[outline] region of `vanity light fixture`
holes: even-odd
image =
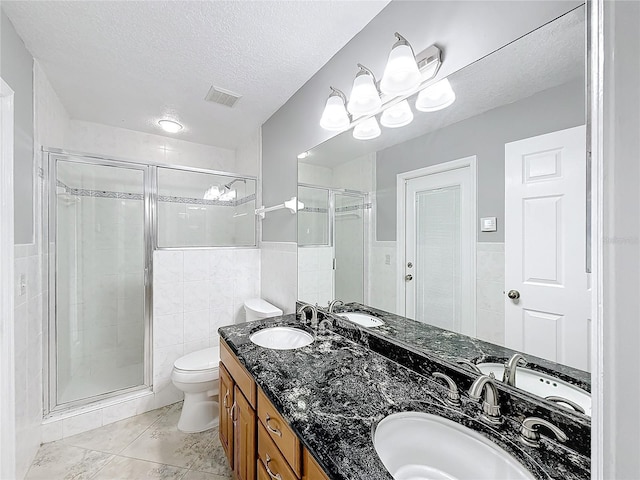
[[[381,130],[379,125],[374,115],[366,120],[356,125],[353,131],[353,138],[360,140],[369,140],[374,139],[381,135]]]
[[[382,107],[382,102],[375,77],[372,71],[358,62],[359,71],[356,75],[349,100],[347,106],[348,111],[355,116],[364,116],[376,113]]]
[[[422,79],[413,49],[407,40],[397,32],[394,32],[397,40],[393,46],[388,58],[380,86],[382,92],[387,95],[397,96],[412,93],[420,84]]]
[[[167,132],[172,133],[176,133],[183,129],[182,125],[172,120],[164,119],[158,121],[158,125],[164,130]]]
[[[341,90],[331,87],[330,88],[332,92],[327,100],[320,122],[320,126],[326,130],[335,131],[340,131],[344,130],[350,126],[351,120],[346,108],[347,100],[345,95]]]
[[[420,91],[415,105],[416,109],[422,112],[434,112],[445,108],[453,104],[456,98],[455,94],[447,78],[445,78]]]
[[[406,99],[384,110],[381,117],[380,122],[384,127],[391,128],[397,128],[405,126],[412,122],[414,115],[408,102]]]
[[[307,158],[310,154],[310,153],[308,150],[297,155],[297,158],[300,160]]]

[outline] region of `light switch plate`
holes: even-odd
[[[481,231],[484,232],[496,232],[497,230],[497,217],[484,217],[480,219],[481,221]]]

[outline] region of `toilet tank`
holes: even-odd
[[[260,298],[255,298],[244,301],[244,306],[247,322],[264,318],[279,316],[283,314],[282,310],[268,302]]]

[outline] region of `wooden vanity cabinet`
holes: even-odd
[[[262,391],[258,389],[253,378],[239,361],[222,338],[220,344],[220,363],[219,374],[220,382],[219,413],[220,417],[219,436],[222,445],[236,480],[272,480],[279,477],[283,480],[328,480],[328,478],[307,450],[303,448],[297,436]]]
[[[250,375],[237,359],[223,340],[220,341],[220,381],[219,414],[220,421],[219,432],[219,437],[235,478],[239,480],[256,480],[257,439],[256,422],[256,401],[257,391],[255,383]]]

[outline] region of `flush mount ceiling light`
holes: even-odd
[[[415,105],[417,110],[424,112],[434,112],[446,108],[455,102],[456,97],[448,79],[445,78],[426,88],[420,91]]]
[[[320,122],[320,126],[326,130],[335,131],[342,131],[350,126],[351,120],[346,109],[347,100],[345,95],[341,90],[330,87],[332,92],[327,100]]]
[[[411,123],[414,117],[411,109],[407,100],[406,99],[390,107],[383,112],[380,121],[383,126],[389,128],[397,128],[405,126]]]
[[[395,34],[397,41],[393,46],[388,59],[381,82],[380,87],[382,92],[388,95],[403,95],[411,93],[420,85],[422,79],[413,49],[409,43],[403,36],[396,32]]]
[[[375,116],[374,116],[356,125],[353,131],[353,138],[360,140],[370,140],[376,138],[381,135],[381,130],[379,126]]]
[[[166,119],[158,121],[159,126],[164,130],[167,132],[171,133],[175,133],[183,129],[182,125],[174,121]]]
[[[382,101],[380,97],[380,93],[376,84],[376,80],[372,71],[366,67],[358,63],[359,71],[354,79],[353,86],[347,108],[350,113],[355,116],[363,116],[372,114],[377,112],[382,105]]]

